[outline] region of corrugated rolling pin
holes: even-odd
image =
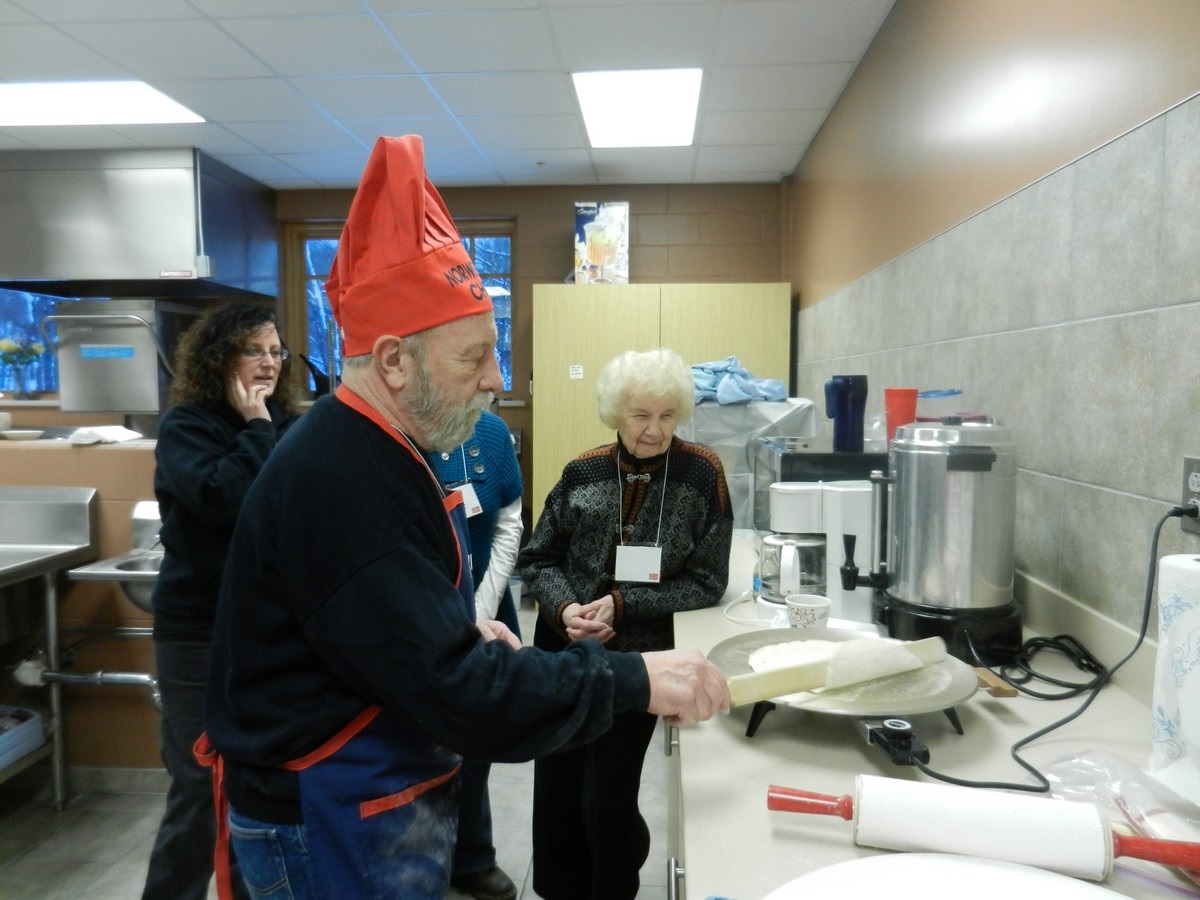
[[[1200,844],[1124,836],[1113,832],[1109,820],[1095,804],[865,775],[856,776],[855,794],[838,797],[773,785],[768,788],[767,809],[837,816],[853,822],[856,845],[896,851],[950,853],[1019,863],[1094,881],[1104,881],[1111,873],[1114,856],[1130,857],[1192,870],[1200,868]]]

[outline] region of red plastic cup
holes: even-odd
[[[892,441],[898,428],[916,421],[916,412],[918,389],[914,388],[890,388],[885,388],[885,408],[887,440]]]

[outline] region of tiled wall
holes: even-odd
[[[1019,452],[1016,546],[1019,593],[1035,598],[1043,593],[1078,602],[1132,629],[1139,624],[1154,524],[1180,500],[1183,456],[1200,451],[1200,99],[1193,99],[998,203],[799,313],[799,386],[801,395],[817,397],[831,374],[867,373],[871,390],[867,411],[881,411],[885,385],[964,389],[967,406],[992,414],[1013,430]],[[1164,526],[1159,553],[1200,552],[1200,541],[1173,521]]]

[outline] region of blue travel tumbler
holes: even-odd
[[[867,375],[836,375],[824,385],[825,393],[826,415],[834,420],[833,450],[840,452],[862,452],[864,417],[868,388]]]

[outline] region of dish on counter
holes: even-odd
[[[982,858],[936,853],[897,853],[858,858],[821,868],[786,883],[769,894],[763,900],[809,900],[814,897],[872,895],[884,885],[889,900],[960,900],[964,896],[996,898],[1035,897],[1054,897],[1058,900],[1115,898],[1122,895],[1099,885],[1026,865]]]
[[[35,440],[41,437],[45,432],[41,430],[25,429],[10,429],[8,430],[0,431],[0,436],[8,440]]]
[[[948,656],[938,663],[913,671],[826,691],[802,692],[775,698],[775,702],[806,710],[858,716],[909,715],[947,709],[970,698],[978,688],[978,679],[972,668],[957,658]],[[750,656],[756,649],[774,644],[803,640],[844,641],[864,638],[862,631],[828,628],[755,630],[726,639],[712,648],[707,657],[727,676],[751,673]]]

